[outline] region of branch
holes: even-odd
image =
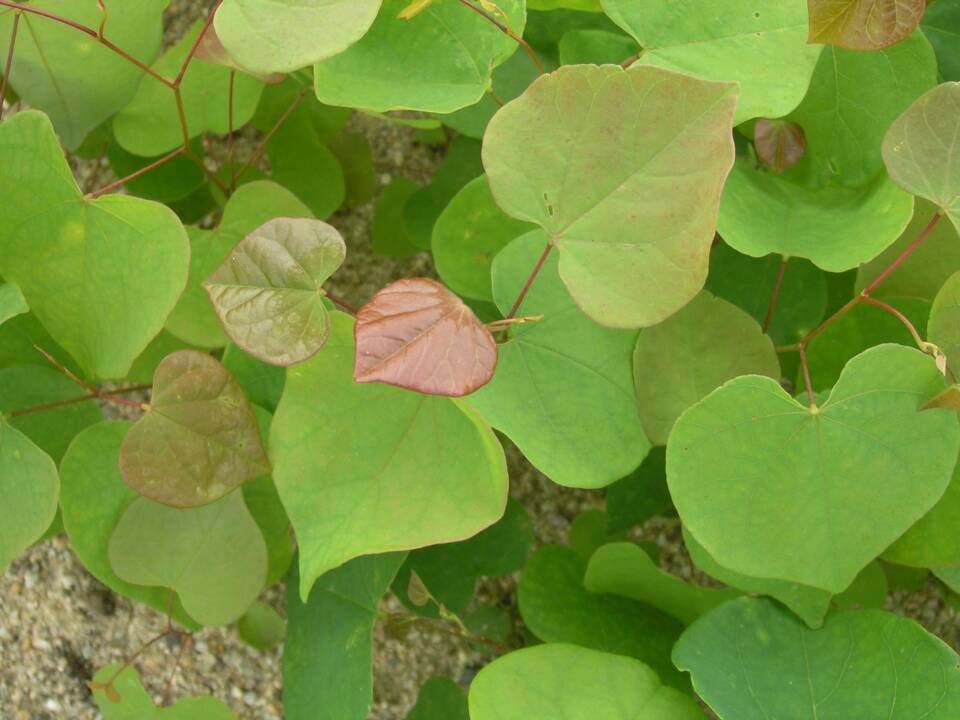
[[[503,23],[499,21],[486,11],[469,0],[458,0],[460,2],[479,14],[498,28],[502,32],[519,44],[527,52],[535,66],[539,74],[546,74],[543,66],[532,47],[521,37],[519,36]]]

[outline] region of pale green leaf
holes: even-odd
[[[13,317],[29,312],[30,309],[20,289],[16,284],[10,283],[0,283],[0,326]]]
[[[921,28],[936,50],[941,75],[944,80],[953,81],[960,81],[960,3],[942,1],[929,4],[921,21]]]
[[[156,707],[150,695],[141,685],[137,671],[133,666],[108,665],[98,670],[93,679],[95,685],[102,685],[112,680],[111,687],[113,692],[109,692],[102,687],[94,687],[93,698],[102,714],[104,720],[236,720],[236,716],[226,704],[212,697],[191,697],[182,699],[168,707]]]

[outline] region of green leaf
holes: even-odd
[[[560,251],[560,276],[583,311],[597,322],[614,327],[638,327],[658,323],[683,306],[702,288],[706,276],[720,190],[730,167],[733,148],[729,124],[738,93],[734,85],[702,81],[650,66],[625,70],[615,66],[568,66],[537,80],[522,96],[502,109],[490,124],[484,141],[483,158],[495,201],[512,217],[541,225]],[[610,117],[630,118],[611,126]],[[575,148],[569,152],[555,152],[556,147]]]
[[[442,113],[451,112],[475,103],[482,97],[490,83],[492,70],[517,50],[517,43],[487,20],[460,3],[445,2],[435,3],[409,20],[396,17],[409,0],[384,0],[378,16],[364,37],[341,53],[318,63],[314,68],[316,94],[321,101],[333,105],[362,108],[381,112],[397,109],[408,109]],[[526,22],[523,0],[500,0],[497,4],[505,15],[505,24],[521,36]]]
[[[222,363],[235,377],[252,403],[273,412],[279,402],[285,382],[286,374],[285,369],[264,363],[245,353],[235,345],[228,344],[223,354]]]
[[[866,53],[828,47],[823,50],[806,96],[789,118],[803,127],[807,140],[807,153],[790,174],[792,178],[799,177],[812,186],[834,183],[849,187],[859,187],[872,179],[884,168],[880,150],[886,129],[913,101],[937,84],[937,63],[933,50],[921,32],[887,49]]]
[[[226,0],[217,12],[214,23],[217,33],[226,50],[242,66],[261,73],[288,72],[310,65],[345,50],[364,35],[373,23],[382,0],[352,0],[348,2],[331,0]]]
[[[4,497],[0,513],[0,570],[4,570],[20,553],[41,537],[56,515],[59,491],[59,479],[56,466],[52,459],[23,433],[9,424],[4,418],[0,417],[0,496]]]
[[[257,525],[244,504],[242,493],[234,492],[213,503],[199,508],[172,508],[140,497],[126,508],[111,535],[108,550],[110,564],[117,576],[131,583],[172,589],[178,594],[187,612],[205,626],[226,625],[239,619],[256,599],[264,587],[268,563],[266,545]]]
[[[561,64],[621,64],[640,52],[640,46],[630,37],[601,30],[575,29],[566,33],[561,37],[558,47]]]
[[[927,0],[808,0],[809,10],[809,43],[826,43],[857,51],[873,51],[888,47],[905,39],[914,31],[924,13]]]
[[[468,709],[467,697],[461,687],[451,679],[437,676],[429,678],[420,688],[416,703],[406,716],[406,720],[470,720]]]
[[[86,201],[73,179],[49,120],[39,112],[26,110],[8,119],[0,127],[0,195],[5,198],[0,210],[0,275],[19,285],[34,313],[56,341],[64,347],[91,378],[123,378],[136,358],[159,331],[185,285],[189,250],[185,232],[175,214],[164,206],[128,196],[112,195]]]
[[[581,558],[586,563],[597,549],[608,543],[626,541],[626,533],[615,533],[610,531],[606,512],[601,510],[585,510],[577,515],[570,524],[568,535],[568,544]]]
[[[807,20],[804,0],[788,0],[759,4],[750,0],[686,0],[681,7],[655,0],[603,0],[603,8],[615,23],[632,35],[645,50],[638,63],[649,64],[713,80],[739,82],[741,90],[734,125],[755,117],[781,117],[795,108],[806,93],[821,47],[807,44]]]
[[[933,574],[947,586],[952,592],[960,592],[960,567],[955,567],[951,568],[938,568],[933,570]]]
[[[558,59],[558,45],[564,34],[575,29],[602,30],[617,34],[626,34],[604,13],[576,11],[567,9],[560,9],[547,12],[532,11],[533,8],[528,7],[528,20],[524,36],[534,49],[546,54],[554,60]]]
[[[372,200],[376,187],[376,182],[372,149],[367,136],[361,133],[343,132],[329,142],[328,147],[341,165],[345,180],[345,190],[344,207],[352,210]]]
[[[601,12],[600,0],[530,0],[527,5],[531,10],[548,11],[554,11],[560,9],[567,9],[576,11],[593,12]]]
[[[494,202],[486,176],[482,175],[465,185],[441,214],[434,225],[431,246],[437,270],[444,283],[457,293],[477,300],[494,301],[491,283],[491,270],[494,258],[509,242],[533,228],[531,224],[514,219],[504,214]]]
[[[199,347],[221,347],[227,343],[227,337],[203,286],[203,281],[211,275],[245,236],[276,217],[311,218],[311,211],[288,190],[273,182],[257,181],[240,187],[231,197],[226,206],[219,225],[213,230],[189,228],[191,249],[190,270],[187,286],[167,322],[167,329],[180,339]]]
[[[689,624],[718,605],[741,595],[739,591],[732,589],[716,590],[699,587],[685,582],[679,578],[658,568],[651,558],[638,546],[628,541],[603,545],[591,556],[584,578],[584,586],[590,592],[616,595],[648,604],[672,616],[685,624]]]
[[[331,337],[323,351],[305,363],[289,368],[286,386],[273,423],[270,441],[275,483],[296,531],[300,550],[301,596],[305,598],[317,577],[359,555],[412,548],[468,538],[496,521],[503,514],[507,492],[507,471],[502,449],[491,429],[464,403],[377,384],[354,384],[352,377],[354,361],[353,323],[345,314],[334,313]]]
[[[753,169],[750,159],[739,158],[724,188],[718,221],[718,231],[726,242],[739,252],[756,257],[773,253],[806,258],[827,272],[842,272],[872,259],[896,240],[908,224],[913,214],[913,198],[896,187],[883,173],[861,188],[827,187],[811,190],[765,171]]]
[[[952,479],[945,492],[936,505],[883,553],[884,559],[901,565],[930,568],[960,565],[960,539],[956,530],[960,521],[960,470],[955,469]]]
[[[171,203],[185,198],[202,186],[205,180],[204,173],[194,161],[184,155],[180,155],[153,168],[141,176],[129,180],[123,184],[130,193],[140,197],[166,203]],[[113,140],[107,146],[107,156],[115,175],[119,178],[130,176],[164,157],[163,156],[143,157],[128,152]],[[204,154],[203,142],[198,139],[191,142],[191,149],[195,156],[202,159]]]
[[[471,720],[527,720],[531,718],[563,718],[567,720],[702,720],[705,716],[693,700],[674,689],[663,685],[656,672],[647,665],[634,659],[565,644],[549,644],[515,651],[496,660],[481,671],[471,685],[469,703]]]
[[[380,602],[404,559],[401,553],[357,557],[320,577],[310,593],[308,602],[302,602],[294,588],[303,585],[295,563],[287,580],[287,609],[289,629],[283,655],[284,709],[286,720],[366,720],[372,703],[371,648],[373,627],[378,615]]]
[[[280,500],[271,477],[263,476],[243,485],[242,490],[246,505],[261,531],[267,544],[268,556],[268,570],[265,586],[270,587],[277,583],[287,572],[292,562],[294,551],[290,530],[290,521]]]
[[[683,627],[680,622],[646,604],[625,598],[588,592],[582,584],[587,564],[572,548],[556,545],[545,545],[531,556],[522,574],[518,590],[518,604],[525,624],[535,635],[546,642],[569,642],[586,647],[636,658],[650,665],[668,685],[686,690],[686,680],[669,663],[669,651]]]
[[[380,193],[376,201],[373,218],[372,237],[372,246],[374,254],[390,257],[407,257],[415,254],[421,250],[414,242],[405,225],[404,213],[407,202],[419,188],[416,182],[404,176],[400,176],[393,179]]]
[[[755,258],[736,252],[725,243],[719,242],[711,249],[710,270],[706,285],[708,291],[740,307],[762,324],[766,321],[770,304],[784,258],[776,254]],[[767,332],[777,345],[796,343],[818,325],[825,316],[828,294],[825,274],[808,261],[800,258],[790,258],[783,272],[776,303]]]
[[[126,377],[128,381],[139,384],[151,384],[157,367],[167,355],[179,350],[191,348],[189,344],[180,340],[167,331],[163,329],[150,343],[144,351],[134,362]]]
[[[85,391],[58,371],[48,367],[33,365],[21,365],[0,369],[0,414],[84,396]],[[8,419],[10,424],[25,435],[56,462],[60,461],[73,438],[83,429],[102,420],[102,415],[95,402],[88,400]]]
[[[882,150],[884,160],[891,178],[907,191],[936,203],[945,213],[960,233],[960,82],[948,82],[934,88],[915,101],[890,127],[885,137]]]
[[[661,446],[652,448],[642,463],[634,472],[609,486],[606,491],[606,505],[609,532],[624,532],[656,515],[664,513],[673,507],[666,484],[665,461],[665,449]]]
[[[768,578],[751,577],[731,570],[718,564],[696,540],[687,529],[683,527],[683,537],[685,545],[695,565],[710,576],[730,586],[752,595],[769,595],[782,603],[812,628],[821,627],[826,614],[830,607],[832,596],[828,591],[792,582]]]
[[[255,601],[237,623],[237,631],[242,640],[257,650],[266,651],[271,649],[283,641],[286,634],[286,622],[273,607],[261,601]]]
[[[578,309],[558,278],[556,254],[551,252],[517,313],[522,316],[544,315],[544,319],[513,327],[508,341],[498,346],[499,360],[493,379],[467,400],[488,421],[511,438],[531,463],[558,484],[573,487],[597,488],[609,485],[638,467],[649,449],[636,409],[630,360],[637,333],[610,329],[595,324]],[[515,240],[496,257],[493,269],[494,294],[501,311],[508,314],[547,240],[539,230]]]
[[[415,572],[429,590],[430,594],[448,610],[460,616],[474,597],[475,583],[480,576],[497,577],[508,575],[522,568],[529,553],[533,537],[531,520],[523,506],[515,500],[509,499],[503,518],[472,538],[461,542],[436,545],[412,551],[400,569],[392,586],[393,593],[409,607],[407,592],[411,571]],[[432,617],[440,617],[433,604],[415,610],[420,614]]]
[[[21,13],[10,83],[28,105],[47,114],[67,147],[73,150],[81,145],[87,135],[130,101],[144,76],[141,70],[89,36],[63,24],[29,13]],[[143,0],[142,2],[115,4],[109,8],[109,20],[106,32],[108,39],[138,60],[147,64],[152,62],[161,45],[162,17],[169,0]],[[102,16],[96,4],[85,0],[31,0],[30,8],[51,13],[96,29]],[[0,55],[5,65],[15,12],[5,7],[0,13]],[[149,77],[146,82],[157,83]]]
[[[866,608],[883,609],[885,604],[888,588],[887,578],[882,565],[879,561],[874,561],[865,567],[850,586],[842,593],[833,597],[830,603],[834,609],[846,610]]]
[[[731,303],[702,292],[681,310],[661,323],[643,331],[637,341],[633,357],[633,369],[639,414],[647,436],[654,444],[664,445],[677,418],[688,408],[727,381],[742,375],[760,375],[778,379],[780,375],[779,361],[771,339],[763,333],[755,320]]]
[[[131,584],[118,577],[111,567],[108,554],[108,544],[112,533],[124,512],[139,496],[121,480],[119,468],[119,453],[124,438],[132,424],[125,422],[103,422],[84,430],[72,442],[61,463],[61,485],[60,502],[64,525],[73,551],[89,572],[101,582],[122,595],[147,605],[164,614],[170,606],[170,590]],[[199,627],[184,611],[177,599],[172,607],[174,620],[194,630]]]
[[[236,720],[236,716],[229,707],[219,700],[212,697],[193,697],[181,699],[171,707],[156,707],[150,695],[142,686],[136,669],[131,666],[109,665],[99,669],[94,677],[93,698],[103,716],[103,720]],[[97,685],[102,685],[111,680],[112,693]]]
[[[748,376],[731,381],[688,410],[676,424],[667,449],[668,485],[683,523],[720,565],[747,575],[788,580],[837,592],[844,590],[864,567],[935,504],[947,487],[960,449],[960,431],[955,414],[937,410],[919,412],[919,408],[945,384],[930,356],[895,344],[872,348],[850,360],[823,406],[808,407],[791,398],[774,379]]]
[[[931,301],[951,275],[960,270],[960,236],[952,224],[945,222],[938,222],[926,238],[889,277],[870,294],[879,297],[893,296],[922,298]],[[913,218],[898,240],[873,260],[861,266],[857,273],[855,290],[859,292],[874,280],[915,241],[939,209],[933,203],[921,198],[916,198]]]
[[[128,152],[147,157],[165,154],[184,142],[184,135],[174,95],[171,89],[153,78],[144,75],[132,100],[113,119],[113,129],[116,140]],[[196,137],[206,132],[226,134],[230,127],[229,99],[231,69],[195,58],[190,63],[179,87],[189,136]],[[233,128],[240,128],[251,119],[263,89],[263,83],[244,73],[236,73],[233,86]],[[151,66],[154,71],[171,80],[177,76],[186,57],[196,41],[203,26],[203,21],[199,19],[183,37]]]
[[[960,369],[960,270],[949,277],[935,297],[929,316],[928,333],[929,340],[938,346],[947,356],[950,366],[955,369]]]
[[[0,326],[8,320],[18,315],[28,313],[30,309],[20,289],[16,284],[10,283],[0,283]]]
[[[214,502],[249,480],[270,473],[270,467],[261,442],[256,418],[248,401],[235,378],[213,357],[194,350],[182,350],[168,356],[158,367],[154,377],[151,401],[144,416],[140,418],[125,438],[120,456],[120,468],[124,481],[141,495],[174,507],[195,507]]]
[[[719,608],[692,625],[676,645],[673,655],[676,665],[691,672],[696,692],[722,717],[750,720],[778,717],[787,718],[924,718],[928,720],[947,720],[960,714],[960,675],[957,654],[911,620],[877,610],[844,611],[829,616],[822,630],[811,630],[769,601],[742,597]]]
[[[944,80],[951,81],[960,81],[960,6],[955,2],[938,2],[928,5],[921,21],[921,27],[924,33],[936,50],[941,75]]]
[[[319,350],[329,334],[330,322],[324,299],[323,284],[343,262],[347,251],[342,238],[335,228],[319,220],[280,217],[269,221],[248,234],[231,251],[220,266],[204,281],[204,286],[226,332],[237,345],[255,357],[271,364],[285,366],[305,361]]]

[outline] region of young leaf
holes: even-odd
[[[913,215],[913,198],[901,190],[882,173],[864,186],[854,189],[833,186],[812,190],[767,172],[753,168],[750,159],[739,158],[724,188],[717,225],[719,233],[728,244],[739,252],[756,257],[773,253],[806,258],[827,272],[843,272],[872,259],[900,236]]]
[[[192,350],[181,350],[165,358],[155,372],[151,402],[146,413],[127,434],[120,455],[120,468],[124,481],[142,496],[175,507],[195,507],[214,502],[249,480],[271,473],[261,441],[256,419],[249,403],[235,378],[211,356]]]
[[[372,634],[381,601],[404,558],[402,553],[358,557],[321,576],[309,596],[309,601],[302,601],[295,588],[302,586],[295,563],[287,579],[287,608],[289,631],[283,653],[284,715],[287,720],[362,720],[368,716],[372,700]]]
[[[567,66],[534,82],[522,96],[502,109],[492,120],[484,140],[483,159],[495,201],[511,216],[541,225],[560,252],[560,276],[583,311],[597,322],[614,327],[638,327],[658,323],[687,303],[704,285],[721,189],[734,157],[730,123],[738,92],[734,85],[704,81],[647,66],[625,70],[615,66]],[[571,148],[569,152],[557,153],[555,147]],[[626,119],[611,125],[611,117]]]
[[[960,82],[949,82],[940,85],[920,97],[889,128],[883,144],[883,157],[891,178],[907,191],[936,203],[946,213],[960,233]]]
[[[0,416],[0,495],[3,499],[0,509],[0,570],[5,570],[11,561],[34,542],[41,537],[56,515],[59,491],[59,480],[57,468],[52,459],[26,436]]]
[[[257,72],[241,65],[223,44],[216,27],[216,21],[208,26],[195,50],[194,57],[213,64],[218,64],[237,71],[246,73],[265,83],[276,84],[283,82],[286,77],[283,73],[273,72]]]
[[[236,720],[236,716],[227,705],[213,697],[191,697],[182,699],[168,707],[156,707],[150,695],[142,686],[136,668],[129,666],[109,665],[98,670],[92,681],[93,698],[102,714],[104,720]],[[104,684],[112,680],[109,686]]]
[[[759,159],[777,173],[781,173],[795,164],[803,157],[807,147],[807,142],[803,127],[796,123],[782,120],[772,120],[765,118],[757,118],[754,129],[754,143]]]
[[[120,578],[135,584],[169,588],[177,593],[188,613],[204,626],[226,625],[239,619],[263,590],[267,571],[267,549],[262,535],[244,503],[242,493],[234,492],[214,503],[198,508],[173,508],[139,497],[122,514],[110,538],[108,553],[111,567]]]
[[[720,716],[740,720],[762,720],[773,717],[868,718],[924,718],[928,720],[948,720],[960,714],[960,674],[957,654],[912,620],[877,610],[842,611],[830,616],[821,630],[810,630],[770,601],[743,597],[718,608],[689,627],[673,650],[675,665],[690,672],[697,692]]]
[[[286,634],[286,622],[273,607],[261,601],[255,601],[237,623],[237,632],[244,642],[258,650],[267,651],[273,648],[283,641]]]
[[[841,593],[861,570],[933,506],[947,488],[960,450],[960,430],[954,413],[919,410],[945,384],[931,357],[911,348],[881,344],[849,361],[824,405],[807,407],[793,399],[773,379],[751,376],[736,378],[688,410],[677,422],[666,451],[669,489],[685,526],[719,564],[746,575],[787,580]]]
[[[543,319],[510,328],[510,340],[498,346],[499,362],[493,380],[467,400],[480,414],[514,441],[530,462],[557,484],[573,487],[596,488],[609,485],[638,467],[650,447],[637,413],[630,360],[637,335],[635,331],[610,329],[595,324],[577,308],[559,277],[556,253],[549,254],[517,313],[521,316],[543,315]],[[498,254],[493,267],[493,291],[500,310],[507,315],[543,251],[547,236],[536,230],[517,239]]]
[[[927,0],[808,0],[809,14],[809,42],[830,44],[851,50],[864,51],[880,50],[902,41],[914,31],[923,16]]]
[[[716,81],[734,81],[740,83],[740,97],[736,110],[734,125],[754,117],[780,118],[797,106],[806,91],[821,48],[806,44],[806,10],[803,0],[781,0],[771,3],[758,3],[751,0],[688,0],[679,8],[659,0],[603,0],[603,8],[615,23],[632,35],[645,50],[638,61]]]
[[[362,108],[382,112],[395,109],[407,109],[446,113],[471,105],[481,99],[490,84],[491,71],[516,51],[516,42],[484,18],[458,2],[437,2],[409,20],[397,17],[409,0],[385,0],[371,28],[360,40],[342,52],[319,62],[314,68],[316,95],[322,102],[332,105]],[[522,0],[501,0],[498,4],[506,15],[506,25],[522,36],[525,20],[525,10]]]
[[[305,0],[225,0],[214,18],[214,25],[225,48],[242,66],[261,73],[290,72],[338,54],[363,37],[375,19],[382,0]]]
[[[142,175],[126,181],[123,185],[129,193],[143,198],[169,204],[186,198],[203,186],[205,179],[204,173],[194,161],[184,155],[180,155],[159,165]],[[142,157],[128,152],[112,139],[107,146],[107,157],[115,175],[119,178],[130,176],[162,158],[164,156]],[[203,142],[197,138],[190,145],[193,153],[199,158],[204,158]]]
[[[30,309],[20,289],[16,284],[10,283],[0,283],[0,325],[15,316],[29,312]]]
[[[357,314],[355,331],[356,355],[354,378],[359,383],[380,382],[428,394],[455,397],[470,394],[490,380],[497,363],[497,347],[491,333],[459,298],[438,282],[425,278],[396,281],[381,290]]]
[[[227,334],[242,349],[266,363],[285,366],[304,361],[319,350],[329,334],[330,319],[324,301],[323,284],[342,263],[346,253],[345,242],[335,228],[319,220],[276,217],[247,235],[203,284]]]
[[[528,720],[532,718],[564,718],[568,720],[704,720],[705,715],[692,699],[672,688],[662,685],[659,677],[648,665],[633,659],[566,644],[547,644],[515,651],[496,660],[481,671],[471,685],[469,698],[470,718],[474,720]]]
[[[324,349],[308,362],[288,368],[286,386],[271,429],[271,454],[275,463],[274,479],[297,535],[300,552],[301,596],[305,598],[317,577],[359,555],[407,549],[468,538],[496,521],[503,514],[507,492],[507,471],[502,449],[492,431],[474,412],[459,402],[383,386],[354,383],[352,376],[355,355],[352,321],[341,313],[334,313],[331,337]]]
[[[727,381],[742,375],[760,375],[778,379],[780,375],[779,361],[771,339],[762,333],[756,321],[731,303],[703,292],[680,311],[661,323],[645,330],[639,335],[633,356],[633,369],[639,414],[647,436],[654,444],[665,445],[674,422],[684,411]]]
[[[0,276],[19,285],[32,310],[53,338],[65,348],[91,378],[124,378],[134,360],[160,330],[185,285],[189,252],[186,234],[177,216],[165,206],[127,196],[111,195],[87,201],[73,179],[49,120],[37,111],[18,112],[0,126],[0,194],[5,200],[0,206]]]

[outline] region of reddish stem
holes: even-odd
[[[458,0],[464,5],[468,7],[496,26],[497,28],[524,48],[534,64],[539,74],[546,74],[543,66],[532,47],[521,37],[482,8],[476,5],[469,0]]]
[[[172,84],[173,88],[179,88],[185,74],[205,34],[214,20],[215,14],[223,0],[217,0],[209,13],[199,34],[183,62],[177,75]]]
[[[47,403],[40,405],[10,412],[7,416],[13,418],[39,412],[50,410],[88,400],[95,399],[97,395],[90,393],[81,396],[54,402]]]
[[[514,318],[534,281],[542,268],[554,245],[554,240],[549,240],[536,264],[527,279],[506,319],[509,320]]]
[[[236,181],[239,181],[243,175],[259,157],[263,152],[268,142],[279,129],[308,93],[310,89],[310,85],[305,85],[273,126],[256,147],[251,155],[240,168],[236,175]]]
[[[812,386],[807,359],[806,351],[804,347],[800,347],[799,352],[803,376],[810,407],[816,404],[812,388]]]
[[[780,291],[788,260],[784,258],[781,263],[775,282],[762,330],[762,334],[767,334],[774,312]]]
[[[112,182],[101,188],[87,194],[85,199],[94,199],[123,185],[130,181],[139,177],[182,154],[187,151],[182,145],[167,155],[157,160],[127,176]]]
[[[640,59],[642,53],[639,53],[631,57],[621,63],[621,67],[624,69],[628,69],[630,67]]]
[[[900,311],[888,304],[878,299],[868,296],[864,296],[864,301],[868,303],[884,310],[898,319],[907,328],[915,342],[921,350],[926,351],[924,340],[910,320]]]
[[[3,111],[3,104],[7,91],[12,68],[15,47],[21,14],[17,12],[14,17],[6,62],[2,82],[0,85],[0,119],[2,119]]]
[[[351,315],[356,316],[358,312],[358,309],[324,289],[324,295],[336,305]]]
[[[942,216],[941,212],[938,210],[930,221],[914,242],[899,255],[882,273],[863,289],[862,294],[869,295],[878,286],[908,258],[924,241],[937,224]]]

